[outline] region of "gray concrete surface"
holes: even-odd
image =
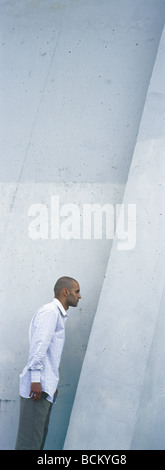
[[[46,449],[61,449],[64,442],[77,385],[108,262],[112,241],[105,238],[88,240],[71,238],[51,240],[51,196],[59,196],[61,208],[66,203],[75,204],[81,212],[83,203],[115,204],[122,202],[142,112],[164,22],[165,4],[163,0],[114,0],[60,0],[40,1],[28,0],[0,0],[1,17],[0,70],[0,155],[1,259],[0,320],[1,324],[0,387],[0,449],[14,449],[18,420],[18,389],[19,375],[27,359],[28,349],[28,330],[31,317],[38,307],[52,299],[55,280],[64,273],[78,278],[81,288],[82,300],[78,310],[71,310],[67,328],[66,342],[60,370],[59,397],[53,410]],[[29,217],[29,208],[36,203],[43,204],[48,213],[49,235],[47,239],[30,239],[29,234],[29,224],[35,217]]]
[[[134,449],[165,449],[164,430],[164,334],[165,322],[164,318],[165,254],[164,228],[165,222],[164,200],[165,172],[165,67],[164,59],[165,41],[165,29],[161,40],[153,73],[149,87],[136,145],[125,190],[123,201],[125,205],[130,201],[135,202],[137,211],[136,246],[132,251],[118,251],[114,240],[98,305],[89,340],[66,438],[64,449]]]

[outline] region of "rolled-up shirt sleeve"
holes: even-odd
[[[56,328],[57,322],[57,315],[55,311],[47,310],[40,310],[36,315],[33,320],[33,324],[30,333],[30,348],[28,362],[28,368],[31,372],[31,382],[40,382],[40,372],[44,366],[44,359],[47,351],[50,345]]]

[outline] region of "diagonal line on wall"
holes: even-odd
[[[23,161],[21,167],[18,180],[16,186],[13,196],[8,215],[6,221],[6,223],[2,239],[2,245],[3,243],[8,226],[10,218],[10,216],[14,207],[16,198],[18,192],[19,186],[21,179],[25,163],[27,159],[29,150],[34,132],[39,114],[41,106],[45,92],[48,80],[52,66],[58,46],[60,37],[62,31],[60,30],[58,34],[56,43],[53,52],[48,70],[45,79],[41,95],[33,122],[31,131],[28,144],[25,153]]]

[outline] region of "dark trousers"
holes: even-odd
[[[40,399],[36,401],[31,398],[26,398],[20,397],[20,413],[18,433],[17,438],[15,450],[39,450],[43,449],[47,435],[50,416],[52,405],[45,397],[46,394],[43,392]]]

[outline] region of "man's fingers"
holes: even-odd
[[[38,401],[40,398],[41,394],[39,393],[33,393],[32,397],[31,398],[36,401]]]
[[[30,397],[34,400],[36,401],[40,399],[41,395],[41,393],[32,392],[29,394],[29,398]]]
[[[37,392],[33,398],[36,402],[37,401],[40,399],[41,394],[37,394]]]
[[[41,385],[40,383],[31,383],[31,388],[29,396],[34,400],[36,401],[40,399],[42,390]]]

